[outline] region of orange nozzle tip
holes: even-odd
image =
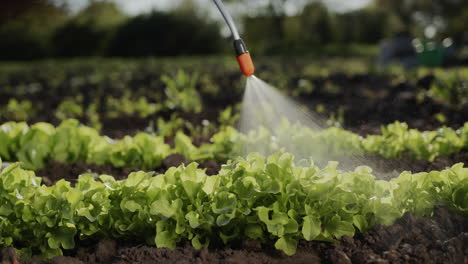
[[[250,53],[247,52],[238,56],[237,59],[239,65],[242,73],[247,77],[253,75],[255,71],[255,68],[253,62],[251,58]]]

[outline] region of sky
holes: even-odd
[[[121,7],[124,12],[129,14],[134,15],[147,12],[153,9],[166,10],[178,5],[182,0],[111,0],[117,3]],[[325,2],[331,10],[335,11],[340,12],[356,9],[363,7],[368,4],[372,0],[325,0]],[[77,11],[87,5],[88,0],[65,0],[71,9],[73,11]],[[211,4],[211,0],[195,0],[200,3],[201,8],[213,8],[215,4]],[[295,8],[294,6],[287,7],[293,12]]]
[[[178,6],[183,0],[109,0],[118,4],[124,12],[130,15],[136,15],[149,12],[154,9],[161,10],[167,10]],[[328,7],[330,11],[343,12],[358,9],[364,7],[369,4],[372,0],[322,0]],[[200,5],[199,13],[214,20],[222,21],[222,18],[219,13],[212,0],[193,0]],[[243,5],[238,5],[235,7],[231,7],[230,11],[240,30],[242,31],[242,21],[239,19],[244,15],[255,15],[258,10],[253,9],[250,11],[245,9]],[[73,12],[77,12],[88,4],[90,0],[52,0],[61,3],[65,2],[71,10]],[[297,14],[297,11],[309,0],[297,0],[293,3],[285,6],[286,13],[289,15]],[[229,36],[230,32],[227,26],[221,28],[223,36]],[[261,4],[267,3],[267,0],[257,2]]]

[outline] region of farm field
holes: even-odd
[[[238,130],[245,84],[232,58],[215,57],[203,58],[190,57],[173,59],[107,59],[47,61],[27,63],[0,63],[0,154],[3,170],[0,176],[0,244],[2,260],[6,262],[16,259],[21,263],[362,263],[467,263],[468,256],[468,68],[428,69],[405,71],[397,66],[381,71],[364,59],[256,58],[257,76],[293,98],[309,111],[321,116],[324,129],[319,131],[282,119],[278,131],[261,129],[245,135]],[[252,149],[262,149],[263,153],[242,153],[242,147],[247,145]]]

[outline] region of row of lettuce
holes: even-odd
[[[50,187],[41,184],[41,178],[35,176],[35,172],[22,169],[19,163],[12,164],[0,173],[0,247],[16,247],[24,256],[39,255],[45,258],[61,255],[63,249],[73,249],[79,240],[106,238],[127,239],[160,247],[175,248],[179,242],[190,241],[195,248],[199,249],[210,245],[250,239],[269,244],[291,256],[295,253],[299,241],[304,240],[334,241],[345,235],[352,236],[357,232],[363,232],[378,224],[389,225],[407,212],[430,216],[435,205],[447,206],[468,215],[468,169],[458,164],[445,171],[413,174],[404,171],[398,178],[387,181],[376,180],[369,167],[361,166],[350,172],[337,171],[337,162],[331,162],[322,170],[310,161],[308,165],[296,166],[292,154],[275,154],[267,158],[255,152],[245,159],[239,158],[225,165],[217,176],[208,176],[194,162],[187,166],[173,167],[158,176],[143,171],[131,173],[127,179],[118,181],[108,175],[82,174],[73,188],[65,179]]]
[[[64,96],[57,105],[52,114],[57,119],[62,121],[70,118],[85,119],[96,128],[101,127],[100,118],[116,118],[120,116],[132,116],[136,118],[146,118],[157,113],[172,111],[184,113],[193,112],[197,113],[201,112],[203,108],[203,104],[200,93],[196,88],[197,82],[199,78],[199,74],[195,73],[191,74],[179,69],[176,76],[172,77],[165,75],[161,76],[161,84],[164,89],[159,89],[161,93],[153,93],[152,96],[142,95],[135,97],[132,90],[125,90],[121,96],[106,95],[101,97],[95,96],[90,98],[89,93],[86,97],[81,93],[75,96]],[[46,111],[50,111],[50,102],[39,102],[26,99],[21,100],[12,96],[5,105],[0,106],[0,114],[5,120],[24,121],[36,119]],[[73,81],[81,84],[85,81]]]
[[[222,127],[219,132],[213,135],[210,142],[197,147],[192,142],[191,138],[179,131],[175,134],[173,147],[166,143],[164,137],[148,133],[140,133],[117,140],[102,136],[93,128],[80,125],[77,120],[69,119],[55,127],[47,123],[37,123],[30,126],[23,122],[8,122],[0,126],[0,157],[5,161],[21,161],[25,168],[34,170],[44,168],[50,160],[66,163],[84,162],[90,164],[110,164],[116,167],[136,168],[149,170],[161,167],[164,159],[173,153],[181,154],[191,161],[199,161],[213,159],[219,162],[224,162],[238,155],[245,156],[250,152],[257,152],[267,155],[277,152],[293,152],[297,159],[332,160],[344,156],[361,156],[373,154],[392,159],[411,158],[431,161],[440,156],[444,156],[468,149],[468,123],[458,130],[444,127],[434,131],[421,132],[414,129],[409,129],[406,124],[398,122],[382,127],[382,135],[371,135],[364,138],[356,134],[337,127],[332,127],[319,131],[284,121],[273,132],[263,128],[244,134],[229,126]]]

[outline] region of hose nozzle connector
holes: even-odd
[[[247,77],[253,75],[255,71],[255,68],[249,52],[246,47],[245,42],[241,39],[236,39],[234,42],[235,52],[236,50],[237,60],[239,65],[242,73]]]

